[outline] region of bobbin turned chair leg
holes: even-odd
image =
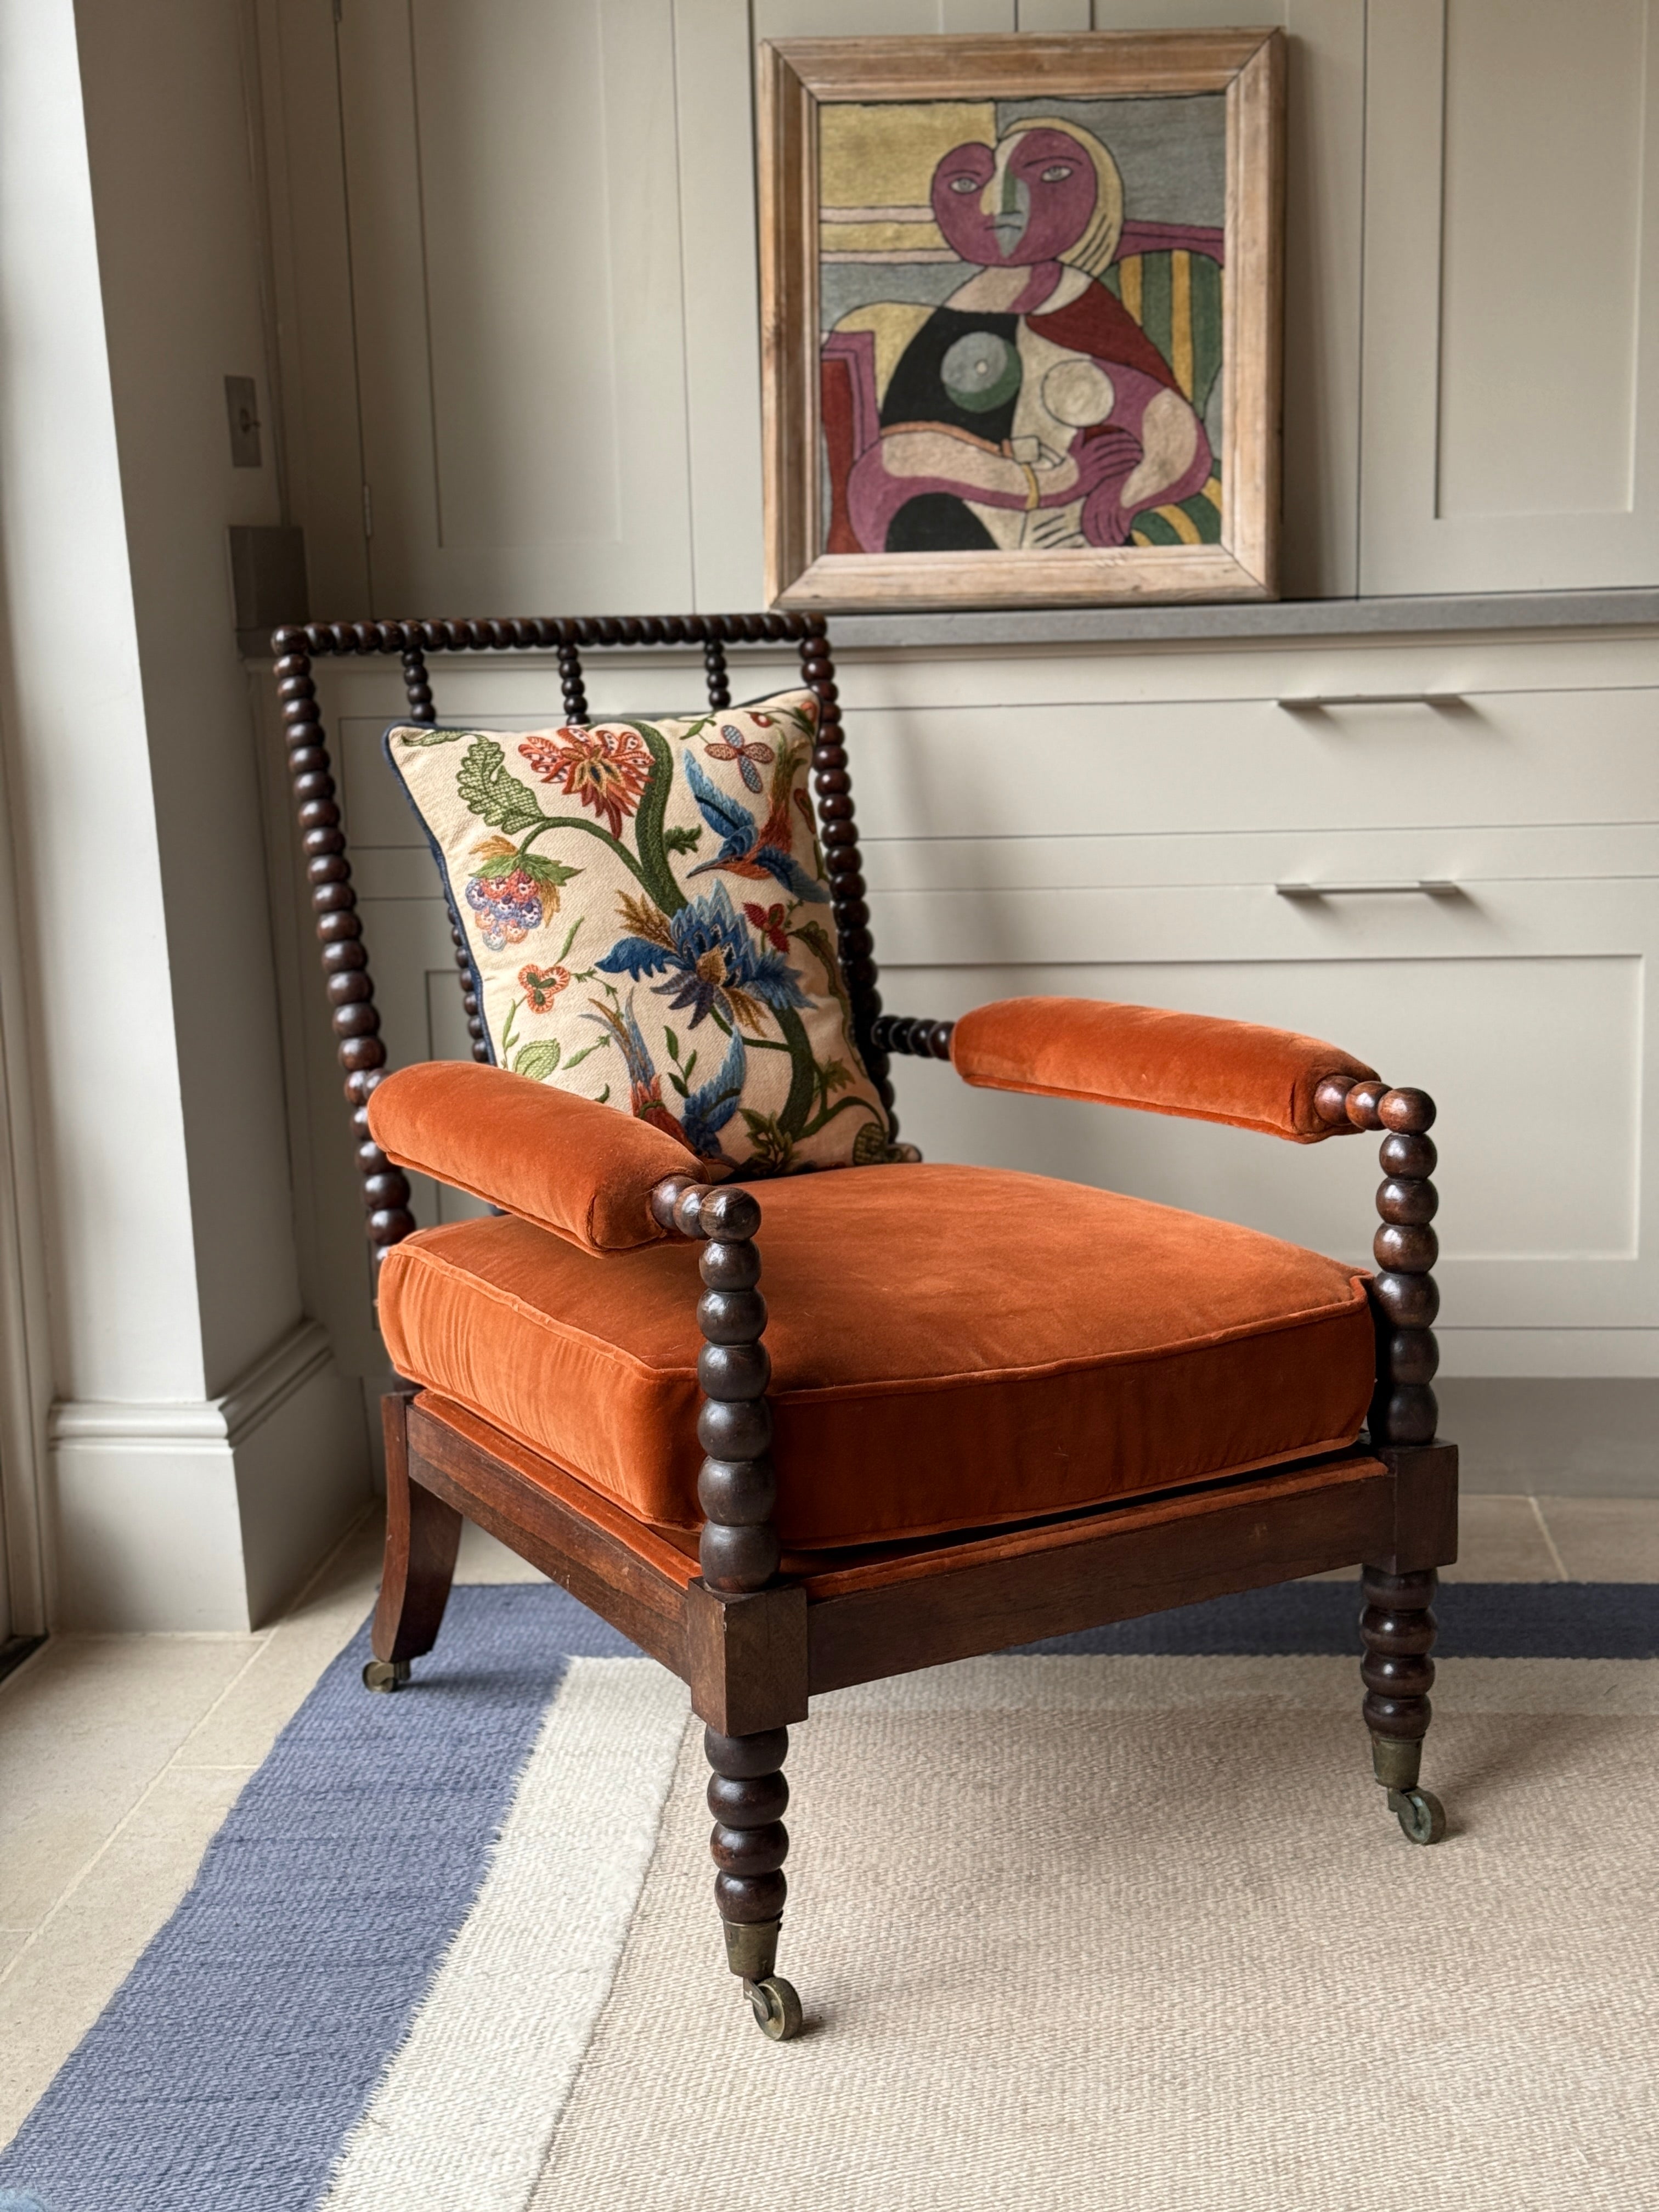
[[[1397,1575],[1368,1565],[1362,1578],[1365,1604],[1360,1624],[1365,1655],[1361,1671],[1366,1692],[1363,1711],[1370,1736],[1374,1774],[1408,1840],[1423,1845],[1439,1841],[1445,1832],[1445,1814],[1438,1797],[1419,1787],[1422,1747],[1432,1713],[1428,1692],[1436,1674],[1431,1653],[1437,1628],[1432,1607],[1437,1577],[1433,1571]]]
[[[759,2026],[771,2039],[787,2039],[799,2033],[802,2021],[801,2004],[793,1985],[775,1975],[778,1942],[787,1881],[782,1869],[789,1839],[781,1815],[788,1802],[788,1789],[781,1768],[787,1747],[787,1730],[781,1728],[744,1736],[725,1736],[708,1728],[704,1744],[712,1771],[707,1799],[714,1820],[710,1850],[716,1864],[715,1898],[722,1923],[728,1967],[739,1977]]]
[[[697,1431],[704,1452],[697,1492],[706,1518],[698,1545],[703,1585],[722,1608],[760,1604],[776,1584],[781,1550],[773,1521],[777,1485],[769,1451],[774,1431],[766,1392],[771,1372],[763,1338],[767,1316],[759,1283],[762,1260],[754,1242],[762,1212],[752,1193],[740,1186],[709,1187],[677,1176],[659,1185],[652,1199],[656,1218],[684,1235],[706,1240],[698,1267],[704,1287],[696,1313],[704,1340],[697,1368],[704,1396]],[[789,1839],[781,1819],[789,1795],[781,1768],[788,1745],[786,1726],[727,1735],[711,1725],[706,1730],[715,1893],[730,1969],[739,1977],[762,2031],[775,2041],[793,2038],[803,2025],[800,2002],[793,1986],[775,1974],[777,1944],[787,1885],[782,1869]]]
[[[1333,1077],[1317,1087],[1315,1108],[1328,1124],[1382,1133],[1374,1252],[1378,1271],[1370,1285],[1377,1344],[1376,1382],[1367,1424],[1374,1447],[1425,1447],[1436,1438],[1438,1407],[1431,1384],[1439,1356],[1432,1327],[1440,1303],[1431,1272],[1437,1256],[1435,1145],[1428,1133],[1437,1117],[1436,1103],[1424,1091],[1389,1086],[1377,1079]],[[1437,1575],[1431,1568],[1401,1573],[1376,1564],[1363,1570],[1364,1713],[1370,1735],[1374,1772],[1409,1840],[1424,1845],[1439,1841],[1446,1830],[1439,1799],[1419,1787],[1422,1743],[1431,1718]]]
[[[394,1391],[382,1399],[387,1492],[386,1549],[381,1587],[371,1632],[372,1658],[363,1668],[362,1680],[370,1691],[393,1692],[410,1680],[411,1660],[429,1651],[434,1644],[449,1595],[463,1523],[459,1512],[409,1477],[405,1428],[408,1394]]]

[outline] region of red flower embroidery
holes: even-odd
[[[523,739],[518,750],[544,783],[555,784],[607,821],[612,835],[620,836],[624,816],[631,817],[645,788],[653,763],[645,739],[635,730],[610,728],[591,730],[572,726],[561,729],[551,736],[538,733]]]
[[[572,980],[571,972],[563,965],[539,968],[532,964],[520,969],[518,980],[526,994],[531,1011],[538,1014],[547,1012],[558,994],[567,988]]]
[[[754,927],[766,936],[776,951],[782,952],[787,951],[789,940],[786,927],[786,910],[782,904],[774,904],[768,908],[753,902],[744,902],[743,909],[744,915]]]

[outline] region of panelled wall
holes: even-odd
[[[1090,27],[1088,6],[953,0],[343,0],[337,27],[331,0],[264,0],[264,67],[276,172],[274,208],[297,502],[307,526],[315,600],[330,610],[533,605],[576,611],[760,604],[760,435],[751,79],[756,40],[812,34]],[[1096,1],[1097,27],[1280,21],[1291,32],[1285,589],[1295,596],[1356,589],[1364,46],[1364,0],[1292,0],[1199,7],[1187,0]]]
[[[800,34],[1282,23],[1291,36],[1285,520],[1286,594],[1304,599],[1659,586],[1650,329],[1656,298],[1649,0],[259,0],[289,472],[319,614],[625,611],[760,604],[760,495],[751,83],[754,41]],[[1183,1006],[1323,1033],[1443,1098],[1446,1370],[1461,1377],[1659,1377],[1650,956],[1659,928],[1659,656],[1650,629],[1368,637],[1361,609],[1344,638],[869,646],[841,655],[888,1006],[940,1017],[1013,991],[1075,992]],[[1228,1215],[1363,1260],[1374,1162],[1356,1146],[1291,1148],[1225,1130],[964,1091],[938,1066],[899,1066],[904,1130],[933,1158],[1018,1162]],[[377,756],[379,731],[400,708],[394,664],[343,663],[325,674],[391,1044],[399,1060],[465,1048],[447,937],[424,852]],[[336,1079],[303,935],[280,900],[296,1156],[311,1299],[357,1372],[378,1367]],[[525,728],[558,718],[554,672],[520,657],[434,663],[443,716]],[[690,663],[644,655],[593,676],[595,707],[677,708],[697,694]],[[757,659],[738,696],[787,672]],[[272,786],[277,858],[291,861]]]
[[[754,41],[810,34],[1281,24],[1290,37],[1284,591],[1291,598],[1659,583],[1658,403],[1638,368],[1658,336],[1659,176],[1652,0],[259,0],[290,467],[319,606],[330,612],[515,605],[578,611],[759,604],[759,405],[751,97]]]

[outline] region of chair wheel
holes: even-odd
[[[1407,1791],[1389,1791],[1389,1805],[1397,1816],[1402,1832],[1412,1843],[1427,1846],[1441,1840],[1445,1834],[1446,1817],[1441,1801],[1431,1792],[1415,1788]]]
[[[788,1981],[775,1976],[757,1982],[745,1982],[744,1986],[760,2029],[771,2040],[787,2040],[800,2033],[803,2023],[802,2004],[795,1990]]]
[[[408,1682],[410,1677],[410,1663],[407,1661],[396,1662],[371,1659],[363,1668],[362,1679],[366,1688],[373,1692],[392,1692]]]

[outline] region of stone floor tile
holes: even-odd
[[[75,1886],[21,1946],[0,1976],[0,2144],[9,2139],[187,1890],[209,1843],[248,1778],[246,1770],[170,1770],[160,1777]]]
[[[1539,1582],[1563,1580],[1565,1572],[1530,1497],[1474,1493],[1460,1498],[1460,1559],[1441,1571],[1444,1582]]]
[[[1540,1496],[1536,1503],[1571,1578],[1577,1580],[1659,1583],[1659,1498]]]
[[[29,1664],[0,1683],[0,1925],[33,1928],[92,1859],[203,1718],[263,1646],[259,1636],[90,1636],[52,1638]]]
[[[205,1714],[177,1751],[176,1764],[193,1767],[254,1766],[259,1763],[328,1664],[355,1633],[374,1604],[383,1542],[378,1510],[349,1534],[283,1618],[265,1633],[262,1649],[214,1708]]]

